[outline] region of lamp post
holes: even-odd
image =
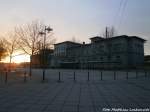
[[[43,64],[42,62],[43,74],[43,79],[42,79],[44,82],[45,78],[45,48],[46,38],[46,34],[51,32],[53,29],[49,27],[45,26],[44,31],[39,32],[39,33],[42,37],[44,35],[43,48],[42,47],[43,53],[42,51],[43,55],[42,58]]]

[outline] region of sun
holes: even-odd
[[[12,56],[11,62],[14,63],[19,63],[26,62],[30,62],[30,55],[22,53],[21,51],[16,51],[18,52],[14,52]],[[6,63],[10,63],[10,57],[8,54],[8,56],[1,60],[1,62]]]
[[[14,57],[13,56],[12,61],[13,63],[17,63],[26,62],[30,62],[30,57],[25,55],[19,55]]]

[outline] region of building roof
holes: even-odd
[[[136,36],[131,36],[123,35],[119,35],[121,36],[116,36],[109,38],[105,38],[98,36],[97,36],[90,38],[90,40],[99,41],[112,40],[112,39],[125,38],[129,39],[133,38],[138,39],[144,42],[146,41],[146,40],[140,37]],[[65,42],[61,42],[53,45],[58,45],[66,43],[67,44],[72,44],[81,45],[82,47],[83,44],[75,42],[69,41],[63,41]],[[85,45],[87,45],[86,43]],[[79,47],[79,46],[78,45],[78,47]]]
[[[109,40],[121,38],[129,38],[127,39],[135,38],[145,42],[146,40],[140,37],[134,36],[120,35],[121,36],[116,36],[108,38],[103,38],[98,36],[90,38],[90,40],[98,41],[102,40],[101,41],[105,40]]]
[[[138,39],[142,41],[146,41],[146,40],[140,37],[136,36],[131,36],[123,35],[119,35],[121,36],[116,36],[111,38],[107,38],[107,39],[111,39],[124,38],[128,38],[129,39],[134,38]]]
[[[92,44],[90,43],[88,44],[81,44],[78,46],[74,46],[67,49],[75,49],[79,48],[84,47],[84,48],[90,46]]]
[[[63,41],[65,42],[61,42],[53,45],[65,44],[63,43],[69,44],[73,44],[82,45],[80,43],[69,41]]]
[[[96,36],[89,39],[92,39],[90,40],[95,39],[103,39],[105,38],[98,36]]]

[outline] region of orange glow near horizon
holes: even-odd
[[[21,55],[17,56],[15,56],[12,60],[12,62],[17,63],[26,62],[30,62],[30,60],[29,56]]]
[[[17,55],[19,56],[14,56],[12,59],[12,63],[19,63],[26,62],[30,62],[30,56],[28,55]],[[4,62],[9,63],[9,59],[10,61],[9,56],[5,58],[2,62]]]

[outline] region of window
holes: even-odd
[[[117,59],[120,59],[120,56],[116,56]]]
[[[122,48],[121,43],[117,43],[113,45],[113,51],[121,51]]]
[[[108,59],[111,59],[111,56],[108,56]]]

